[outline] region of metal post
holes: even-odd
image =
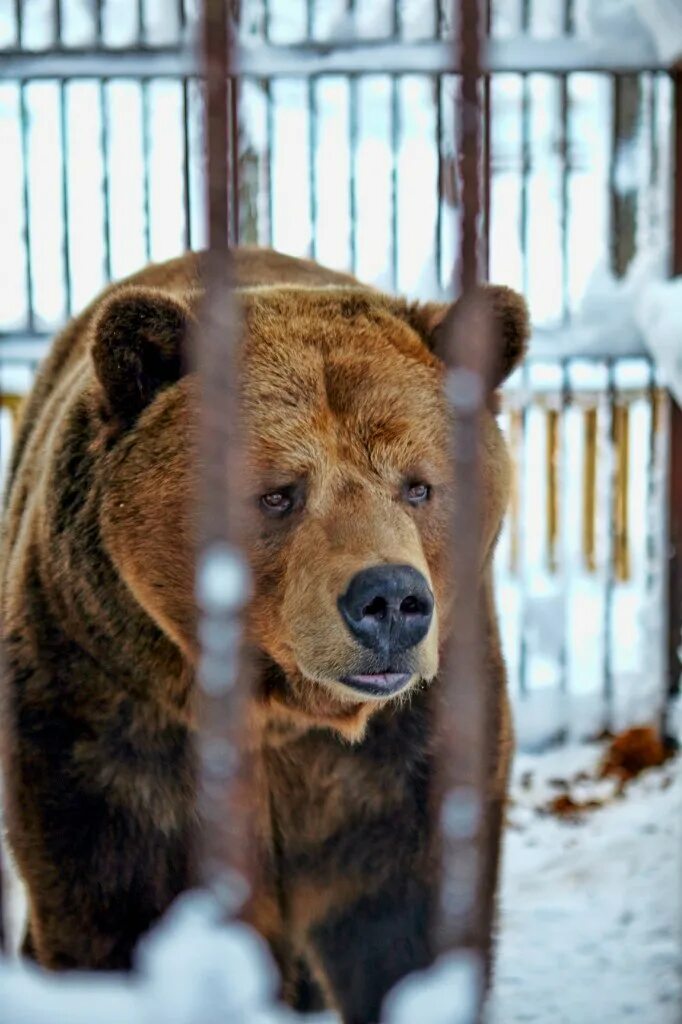
[[[491,363],[491,325],[474,291],[480,275],[479,222],[481,211],[480,155],[481,147],[480,52],[482,24],[478,0],[467,0],[459,5],[459,55],[462,71],[461,153],[462,215],[459,261],[461,297],[449,325],[446,361],[448,368],[447,388],[454,415],[453,468],[455,502],[452,524],[452,568],[454,587],[451,636],[443,682],[443,704],[440,710],[438,782],[442,884],[435,943],[442,950],[470,950],[474,955],[478,989],[476,1020],[480,1019],[488,973],[493,902],[490,884],[499,836],[498,822],[493,822],[486,801],[486,786],[490,773],[494,723],[488,721],[490,702],[483,679],[480,556],[482,495],[480,459],[482,422]]]
[[[202,881],[212,887],[228,914],[239,910],[248,895],[249,863],[247,839],[248,793],[241,747],[246,690],[240,648],[239,617],[248,591],[247,566],[239,551],[241,525],[238,500],[240,472],[237,427],[236,352],[238,325],[231,293],[229,171],[229,146],[232,117],[236,117],[235,93],[233,89],[231,112],[227,86],[231,70],[232,40],[226,0],[204,0],[204,49],[206,82],[207,144],[207,194],[209,251],[204,266],[205,298],[196,334],[194,352],[200,385],[199,434],[199,489],[197,591],[200,654],[198,707],[200,792],[199,807],[202,829],[199,870]]]
[[[669,411],[668,434],[668,509],[667,546],[668,561],[667,572],[667,690],[670,698],[680,693],[680,677],[682,670],[680,651],[682,644],[682,409],[671,395],[668,405]],[[674,275],[682,275],[682,69],[677,69],[673,75],[674,109],[673,235],[672,271]],[[663,725],[664,734],[668,733],[666,708]]]

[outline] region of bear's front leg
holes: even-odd
[[[383,999],[396,983],[407,974],[426,967],[432,958],[429,935],[433,896],[432,888],[414,878],[395,876],[385,882],[379,891],[362,896],[346,906],[331,909],[325,918],[310,929],[308,943],[310,959],[330,999],[340,1011],[344,1024],[376,1024],[379,1020]]]
[[[164,837],[149,829],[137,829],[122,815],[104,803],[97,809],[90,803],[88,816],[71,834],[72,845],[65,833],[57,837],[47,821],[42,844],[31,841],[31,853],[27,857],[22,837],[17,835],[14,846],[20,850],[19,859],[29,895],[29,920],[24,952],[49,969],[90,969],[125,970],[131,967],[133,950],[138,940],[160,917],[177,894],[189,885],[188,858],[188,836]]]
[[[43,966],[54,969],[128,969],[138,939],[162,915],[176,895],[191,885],[192,809],[193,773],[188,731],[168,723],[155,731],[130,728],[131,709],[124,699],[117,702],[117,714],[102,715],[97,723],[70,716],[66,710],[18,707],[18,716],[22,721],[7,767],[7,827],[11,849],[28,892],[29,912],[27,951]]]

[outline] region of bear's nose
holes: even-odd
[[[340,612],[353,636],[364,646],[384,655],[398,654],[418,644],[427,634],[433,614],[433,596],[423,575],[411,566],[387,564],[365,569],[353,576],[346,591],[338,600]]]

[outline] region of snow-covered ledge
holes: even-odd
[[[534,330],[529,352],[532,359],[552,361],[571,359],[610,359],[648,357],[655,361],[661,383],[670,390],[678,402],[682,405],[682,277],[665,280],[655,262],[643,260],[634,264],[624,279],[618,280],[603,268],[593,275],[580,314],[564,329]]]

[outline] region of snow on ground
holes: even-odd
[[[557,749],[542,755],[519,755],[516,760],[504,858],[501,898],[501,923],[492,1018],[495,1024],[614,1024],[629,1020],[644,1024],[679,1024],[682,1013],[682,764],[680,757],[658,769],[650,769],[628,785],[623,798],[613,797],[614,782],[588,780],[570,786],[574,800],[607,799],[605,806],[585,812],[577,822],[537,812],[562,791],[557,780],[572,780],[579,772],[594,773],[604,748],[595,744]]]

